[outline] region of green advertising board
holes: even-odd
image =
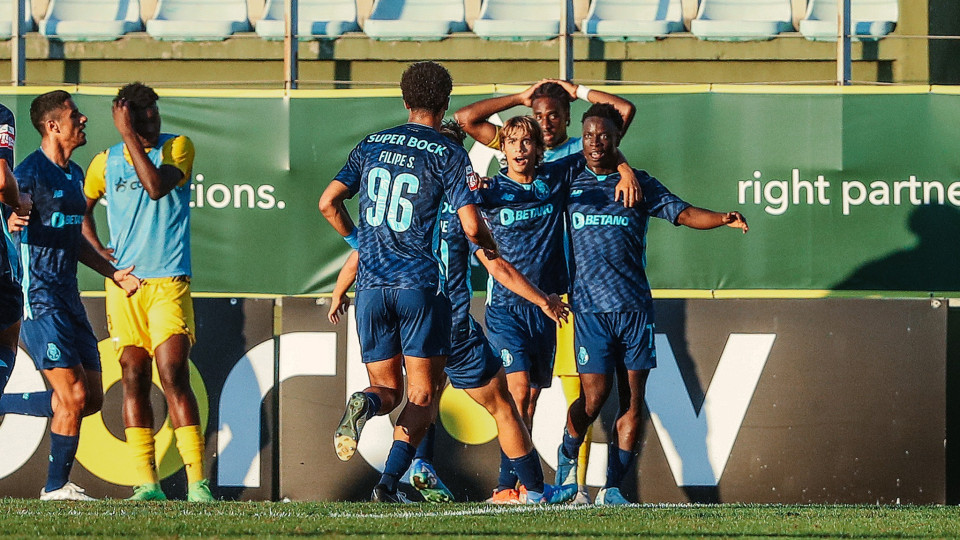
[[[960,163],[953,148],[960,125],[960,95],[951,89],[923,87],[885,89],[863,88],[740,86],[695,86],[691,87],[617,87],[608,89],[634,102],[638,112],[620,148],[634,167],[647,170],[674,192],[695,205],[721,211],[740,210],[748,219],[751,231],[744,236],[731,229],[697,232],[652,219],[647,241],[648,274],[653,287],[676,296],[874,294],[960,294]],[[191,136],[197,150],[193,174],[194,208],[192,216],[194,291],[239,294],[316,294],[330,291],[349,248],[317,212],[318,197],[363,135],[406,121],[398,88],[374,91],[219,91],[185,90],[160,92],[164,131]],[[95,154],[120,140],[109,114],[113,89],[72,88],[81,111],[88,115],[88,144],[72,156],[84,169]],[[33,88],[0,92],[0,98],[19,118],[16,154],[19,160],[38,146],[39,137],[28,122],[30,100],[47,89]],[[470,102],[523,88],[489,86],[457,89],[451,101],[451,111]],[[496,171],[489,153],[467,141],[476,170]],[[99,277],[84,268],[80,286],[87,291],[103,290]],[[586,102],[574,102],[570,134],[576,134]],[[502,119],[525,112],[519,109],[501,115]],[[106,220],[99,221],[105,239]]]

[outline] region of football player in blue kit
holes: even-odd
[[[81,228],[87,202],[82,191],[84,172],[70,157],[74,150],[86,143],[85,126],[87,119],[78,109],[69,93],[58,90],[38,96],[31,104],[31,121],[41,136],[41,147],[21,161],[14,171],[20,190],[33,196],[34,206],[28,215],[13,214],[8,222],[14,231],[23,269],[24,319],[21,330],[21,338],[28,352],[51,386],[53,390],[26,394],[5,394],[0,400],[0,413],[51,417],[50,430],[51,443],[47,482],[40,494],[40,500],[90,500],[83,490],[68,480],[78,445],[81,418],[100,410],[103,394],[97,343],[80,299],[76,266],[81,262],[114,282],[131,296],[141,284],[132,273],[133,266],[119,271],[83,237]]]
[[[406,391],[407,401],[397,420],[394,439],[381,479],[371,494],[374,501],[398,502],[397,484],[412,462],[416,448],[433,420],[434,400],[439,398],[439,384],[450,348],[451,305],[446,295],[436,254],[439,240],[438,218],[444,198],[461,220],[465,234],[492,259],[498,258],[498,248],[477,209],[479,177],[473,172],[466,152],[438,132],[452,89],[452,80],[446,69],[434,62],[418,62],[405,69],[400,84],[405,107],[409,110],[408,123],[366,136],[352,151],[346,163],[319,199],[321,213],[341,235],[358,245],[359,259],[356,302],[361,354],[370,378],[370,388],[350,396],[334,442],[341,460],[352,458],[364,422],[370,417],[389,413],[400,404],[404,391],[403,369],[407,374]],[[359,193],[359,219],[356,227],[342,202]]]
[[[616,167],[622,120],[615,108],[605,105],[594,105],[583,115],[583,143],[587,169],[573,180],[567,207],[570,226],[573,292],[572,304],[575,315],[575,353],[582,391],[581,396],[570,406],[562,444],[558,450],[557,484],[576,484],[577,456],[586,429],[598,416],[611,391],[613,376],[617,372],[620,406],[609,444],[607,478],[596,499],[596,504],[627,504],[618,487],[637,454],[636,448],[641,428],[645,383],[650,370],[656,366],[653,302],[645,271],[645,238],[649,216],[665,219],[675,225],[704,230],[726,225],[747,232],[747,222],[739,212],[715,212],[693,206],[673,194],[657,180],[642,170],[635,171],[643,192],[643,199],[637,207],[625,208],[614,200],[613,184],[618,178]]]
[[[544,483],[539,456],[533,447],[530,434],[508,392],[504,370],[498,357],[490,347],[480,326],[470,314],[470,303],[473,295],[470,280],[470,260],[473,249],[462,229],[459,217],[450,205],[444,203],[440,217],[440,255],[445,272],[447,291],[452,304],[451,352],[444,370],[454,388],[462,389],[489,412],[496,422],[502,453],[517,472],[522,487],[517,502],[554,504],[569,501],[576,493],[575,485],[560,488]],[[556,324],[567,319],[568,307],[554,294],[548,295],[532,284],[508,262],[502,258],[489,259],[483,249],[476,249],[475,254],[493,278],[509,290],[533,304]],[[439,480],[432,466],[433,437],[427,437],[421,443],[411,469],[411,482],[426,500],[433,502],[452,502],[452,495]],[[357,255],[355,251],[347,260],[338,278],[328,316],[336,324],[349,303],[346,293],[355,279]],[[455,123],[445,123],[439,131],[459,144],[463,142],[463,133]],[[435,400],[434,416],[440,400]],[[433,422],[429,430],[436,430]]]
[[[20,268],[13,240],[5,226],[3,245],[0,249],[0,393],[4,389],[12,373],[18,348],[20,325],[23,309],[23,299],[20,287]],[[12,169],[14,165],[15,121],[13,114],[7,107],[0,105],[0,201],[6,206],[2,209],[5,217],[11,210],[27,216],[32,208],[32,200],[28,194],[20,193]]]

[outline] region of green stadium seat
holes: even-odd
[[[376,0],[370,16],[365,22],[362,29],[369,37],[379,40],[410,40],[425,41],[442,39],[451,33],[467,31],[463,0]]]
[[[560,31],[561,2],[557,0],[484,0],[478,17],[475,21],[473,30],[478,36],[488,39],[521,40],[545,40],[557,37]]]
[[[63,41],[104,41],[115,40],[127,33],[144,30],[140,18],[140,7],[139,0],[50,0],[44,18],[39,21],[40,33],[45,36]]]
[[[586,35],[606,41],[651,41],[671,33],[684,31],[681,0],[594,0],[590,6],[587,16],[581,27]]]
[[[876,40],[880,39],[893,31],[899,17],[899,0],[851,0],[851,35],[853,40]],[[799,23],[799,31],[805,38],[815,41],[836,41],[838,37],[838,0],[810,0],[805,16]]]
[[[360,31],[357,21],[357,6],[355,0],[298,0],[298,22],[296,32],[301,40],[306,40],[338,37],[346,32]],[[264,9],[264,15],[256,24],[256,33],[261,37],[267,39],[282,39],[284,35],[285,0],[267,0]]]
[[[7,9],[0,9],[0,40],[6,40],[11,38],[13,34],[13,4],[10,2]],[[33,20],[31,14],[31,4],[30,0],[25,0],[25,7],[23,15],[23,24],[24,32],[34,31]]]
[[[251,29],[248,17],[246,0],[158,0],[154,17],[146,22],[146,30],[154,39],[180,41],[216,41],[223,40],[237,32],[249,32]]]
[[[731,41],[769,40],[784,32],[793,30],[791,0],[702,0],[696,17],[691,23],[691,32],[702,40]]]

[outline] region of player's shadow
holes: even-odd
[[[913,246],[898,250],[866,263],[831,288],[838,290],[878,290],[939,292],[960,290],[960,211],[950,206],[938,205],[928,205],[915,208],[910,215],[907,224],[910,231],[917,238]]]

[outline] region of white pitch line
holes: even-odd
[[[451,517],[481,515],[489,515],[519,513],[526,513],[538,511],[578,511],[599,508],[592,505],[519,505],[515,506],[498,506],[484,507],[466,510],[454,510],[427,512],[403,512],[379,514],[345,513],[336,513],[330,514],[331,517],[352,518],[415,518],[438,517]],[[628,505],[631,507],[639,505]]]

